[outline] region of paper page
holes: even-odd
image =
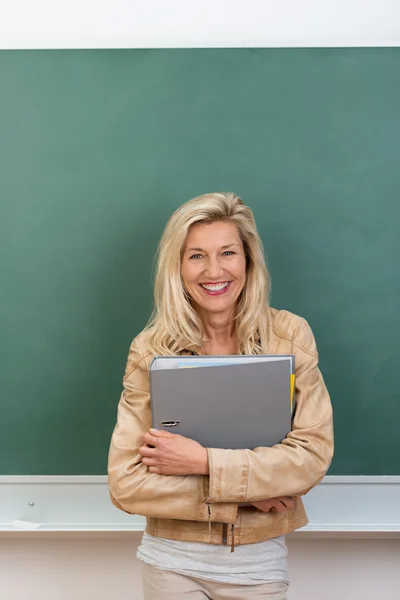
[[[258,356],[242,355],[233,355],[231,356],[222,356],[186,357],[166,358],[158,357],[152,365],[151,368],[155,370],[164,370],[185,368],[222,366],[238,364],[250,364],[256,362],[292,361],[291,356],[269,355]]]

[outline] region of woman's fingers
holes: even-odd
[[[150,446],[157,446],[159,439],[151,434],[152,433],[146,432],[148,433],[144,434],[143,439],[144,443]]]
[[[149,466],[149,470],[151,473],[155,473],[160,474],[161,472],[161,470],[156,467]]]
[[[155,437],[162,438],[171,439],[175,437],[182,437],[178,435],[166,430],[160,430],[152,428],[150,428],[149,433]]]
[[[139,452],[142,457],[142,464],[148,467],[151,472],[161,472],[158,470],[159,464],[159,456],[157,460],[157,448],[151,448],[145,444],[139,448]]]
[[[272,508],[275,508],[277,512],[282,513],[286,511],[287,509],[287,508],[283,502],[279,500],[275,501],[274,500],[274,504]]]
[[[142,464],[146,465],[147,466],[155,466],[157,465],[157,461],[153,458],[147,457],[143,457],[142,460]]]
[[[293,508],[295,503],[293,498],[291,497],[280,497],[279,499],[281,503],[283,503],[286,508]]]
[[[269,511],[273,506],[273,501],[271,500],[266,500],[262,501],[257,501],[251,504],[259,510],[263,512],[269,512]]]
[[[294,507],[294,502],[293,498],[289,497],[278,497],[280,498],[273,499],[273,508],[274,508],[280,513],[284,512],[289,509]]]
[[[139,448],[139,453],[140,453],[142,457],[154,457],[156,454],[157,450],[154,448],[152,448],[145,444]]]
[[[143,439],[146,444],[157,447],[163,440],[170,440],[177,437],[183,437],[172,433],[168,431],[162,430],[151,429],[143,435]]]
[[[294,506],[294,502],[293,498],[289,497],[281,497],[252,503],[257,509],[263,512],[268,512],[273,509],[280,513],[282,513]]]

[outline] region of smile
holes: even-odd
[[[226,292],[230,286],[231,282],[232,281],[227,281],[229,282],[221,282],[213,284],[211,283],[200,284],[200,285],[208,295],[220,295]]]

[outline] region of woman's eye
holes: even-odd
[[[202,257],[202,255],[200,254],[195,254],[191,256],[190,255],[190,259],[198,259]]]
[[[224,255],[228,255],[226,256],[233,255],[236,253],[234,251],[226,251],[222,254]]]

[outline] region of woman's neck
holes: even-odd
[[[204,330],[204,345],[203,349],[206,354],[237,354],[237,341],[235,323],[233,319],[233,315],[219,314],[209,314],[201,315],[200,314]]]

